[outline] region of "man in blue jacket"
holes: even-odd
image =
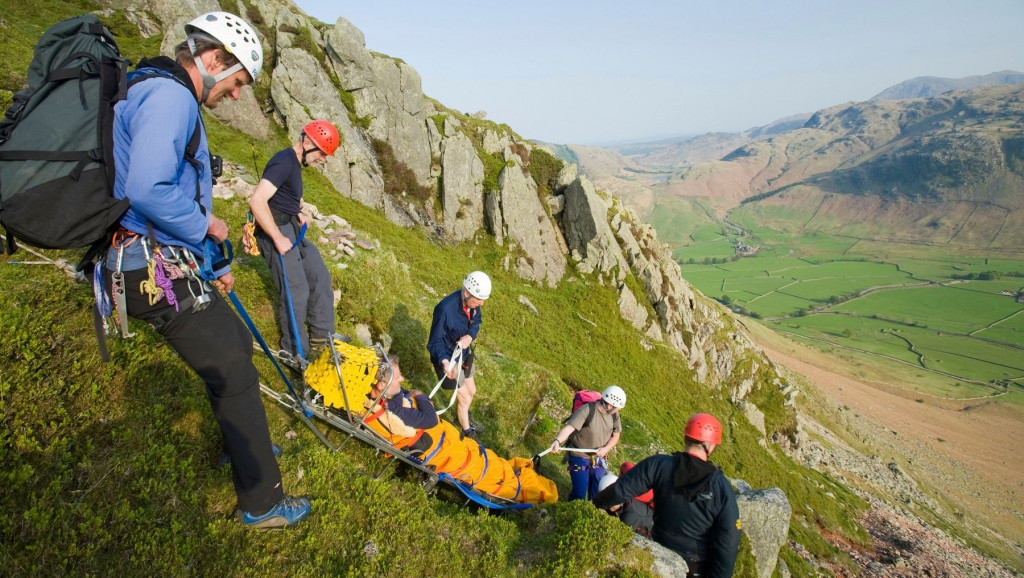
[[[309,499],[286,497],[274,455],[259,387],[259,377],[252,360],[252,337],[234,311],[198,273],[200,268],[212,270],[217,290],[231,291],[234,280],[226,262],[203,263],[203,242],[208,236],[222,243],[229,233],[226,224],[212,213],[212,181],[210,155],[199,107],[215,108],[226,96],[236,100],[242,87],[254,81],[262,66],[262,47],[252,28],[234,14],[213,11],[195,19],[185,26],[187,39],[175,48],[175,58],[144,59],[130,76],[127,98],[116,105],[114,122],[115,196],[132,202],[104,262],[112,300],[123,331],[127,332],[127,315],[150,323],[206,383],[206,392],[223,438],[224,450],[230,459],[238,505],[236,517],[251,527],[276,528],[297,522],[310,512]]]
[[[471,345],[477,336],[482,322],[480,308],[483,303],[490,295],[492,286],[489,278],[483,271],[475,271],[466,276],[461,288],[445,298],[435,306],[427,346],[438,379],[443,379],[442,387],[447,390],[457,390],[457,416],[463,434],[475,438],[482,428],[470,418],[469,410],[476,391],[473,375],[474,354]],[[462,364],[451,363],[451,357],[457,344],[463,350]],[[458,385],[460,371],[463,383]]]
[[[716,447],[721,444],[721,424],[711,414],[696,414],[688,421],[685,431],[685,451],[671,455],[657,455],[646,458],[619,478],[617,482],[597,494],[593,501],[598,508],[608,509],[653,489],[655,501],[653,535],[654,540],[678,553],[687,561],[689,577],[714,578],[732,577],[740,542],[741,526],[735,494],[722,471],[707,460]]]

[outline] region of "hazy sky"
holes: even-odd
[[[663,0],[521,0],[517,2],[394,0],[295,0],[307,14],[332,25],[342,16],[364,32],[367,49],[403,59],[420,73],[424,93],[449,107],[464,112],[486,111],[488,119],[509,125],[523,137],[559,143],[589,144],[714,131],[740,131],[784,117],[847,102],[865,100],[893,84],[918,76],[964,77],[1009,69],[1024,72],[1024,0],[851,0],[842,2],[822,0]]]

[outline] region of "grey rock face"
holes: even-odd
[[[517,155],[505,155],[512,165],[503,169],[499,176],[500,204],[507,239],[522,248],[527,256],[517,258],[515,265],[516,272],[522,277],[542,283],[550,287],[555,287],[565,274],[566,266],[565,256],[560,251],[553,226],[537,195],[536,185],[530,177],[524,174]]]
[[[362,32],[340,17],[325,39],[335,72],[343,88],[352,93],[355,103],[355,115],[370,118],[369,133],[372,138],[386,141],[391,145],[397,159],[410,168],[421,185],[430,185],[431,141],[425,121],[437,112],[422,94],[420,76],[413,68],[398,60],[372,54],[365,47],[365,39]]]
[[[743,413],[748,420],[763,436],[766,435],[765,418],[764,413],[759,410],[755,404],[743,400],[738,400],[735,405]]]
[[[500,192],[496,191],[490,191],[485,194],[484,200],[485,218],[488,231],[493,235],[497,244],[502,247],[504,240],[504,223],[501,211],[500,200]]]
[[[575,180],[565,189],[564,196],[565,206],[561,213],[561,219],[566,242],[574,258],[579,260],[579,267],[582,272],[596,271],[613,274],[616,281],[622,281],[625,277],[628,267],[620,249],[608,225],[606,205],[597,195],[588,179],[581,177]]]
[[[226,98],[214,109],[208,109],[211,114],[223,123],[235,127],[258,140],[265,140],[269,137],[271,129],[270,122],[257,101],[251,87],[247,86],[240,91],[239,100],[235,101]]]
[[[442,203],[444,228],[449,237],[455,240],[463,240],[470,239],[483,226],[484,214],[482,182],[484,177],[484,168],[470,139],[461,133],[457,133],[452,137],[446,137],[441,144]]]
[[[498,133],[492,130],[485,130],[483,136],[483,148],[489,155],[503,150],[512,144],[511,139],[508,135]]]
[[[650,569],[650,573],[655,576],[667,578],[686,578],[688,567],[684,559],[674,551],[669,549],[654,541],[635,533],[632,540],[633,544],[649,552],[653,556],[654,560]]]
[[[792,510],[785,494],[779,487],[761,490],[752,490],[738,493],[737,499],[743,531],[749,540],[759,578],[770,578],[776,565],[780,548],[786,543]]]
[[[642,330],[646,324],[648,316],[646,308],[639,304],[631,290],[623,283],[619,285],[619,294],[618,304],[622,317],[631,323],[635,329]]]

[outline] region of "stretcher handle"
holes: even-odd
[[[588,449],[578,448],[564,447],[560,447],[558,451],[566,451],[582,453],[597,453],[599,449]],[[551,452],[552,450],[550,447],[545,450],[537,454],[535,457],[541,457]]]

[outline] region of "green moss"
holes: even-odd
[[[565,164],[556,158],[541,147],[534,147],[529,156],[529,163],[528,167],[531,175],[538,186],[538,194],[542,199],[555,191],[559,174]]]

